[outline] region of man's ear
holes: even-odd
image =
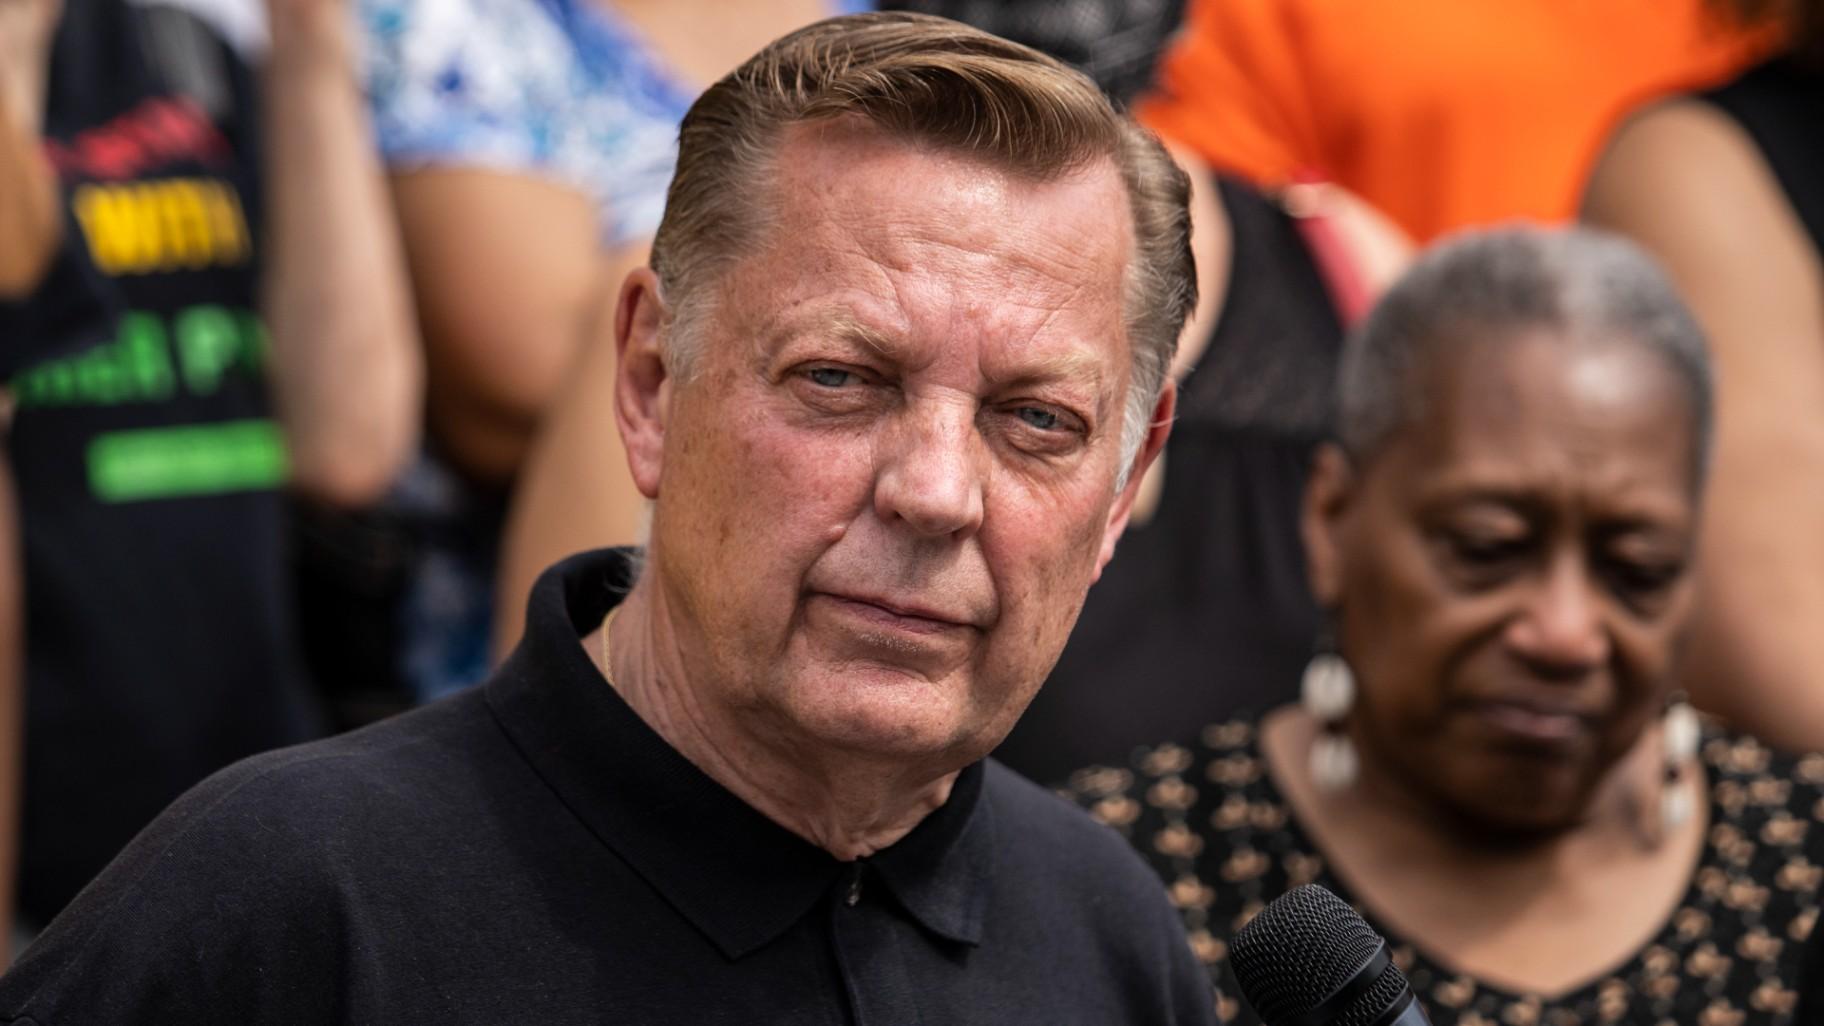
[[[1168,378],[1164,384],[1154,408],[1148,430],[1129,467],[1125,484],[1112,506],[1104,532],[1093,579],[1098,579],[1114,553],[1117,542],[1124,531],[1147,471],[1163,450],[1169,436],[1175,411],[1176,382]]]
[[[1329,609],[1339,605],[1343,586],[1342,539],[1347,514],[1355,498],[1356,473],[1347,455],[1335,443],[1324,443],[1315,451],[1302,502],[1300,527],[1306,553],[1308,584],[1319,608]]]
[[[616,372],[614,397],[616,421],[624,443],[631,475],[641,494],[650,500],[658,498],[665,436],[673,384],[661,345],[664,310],[655,273],[644,265],[630,272],[621,286],[615,317]]]

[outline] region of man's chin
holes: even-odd
[[[982,738],[955,717],[943,715],[931,709],[908,710],[897,703],[857,701],[833,708],[824,707],[797,717],[795,726],[825,751],[840,751],[859,760],[884,760],[905,764],[945,764],[950,768],[959,768],[984,756],[998,742],[998,738]]]
[[[792,730],[814,744],[859,758],[904,761],[922,764],[952,763],[955,769],[987,755],[1012,726],[1005,699],[985,704],[976,694],[979,685],[968,674],[953,672],[934,680],[904,668],[870,663],[846,662],[838,666],[820,667],[798,674],[774,693],[779,700],[774,706]]]

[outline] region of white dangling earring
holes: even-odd
[[[1684,779],[1684,768],[1697,753],[1701,735],[1701,726],[1697,713],[1681,692],[1673,695],[1668,704],[1662,722],[1662,750],[1664,762],[1664,774],[1660,803],[1661,834],[1668,833],[1686,823],[1694,812],[1694,803]]]
[[[1358,757],[1353,745],[1344,732],[1344,723],[1355,699],[1355,682],[1352,672],[1339,654],[1323,650],[1313,657],[1305,669],[1301,684],[1301,705],[1320,724],[1321,732],[1313,741],[1309,755],[1309,768],[1313,782],[1321,791],[1334,792],[1346,789],[1354,783],[1359,771]]]

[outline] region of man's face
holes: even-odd
[[[714,703],[774,738],[897,758],[974,759],[1000,741],[1051,668],[1124,520],[1133,488],[1115,493],[1131,359],[1120,305],[1132,234],[1119,172],[1108,163],[1050,183],[1028,182],[956,156],[922,151],[852,126],[824,125],[787,134],[771,199],[778,219],[758,246],[729,271],[699,332],[690,377],[668,383],[656,467],[634,452],[636,476],[656,499],[650,572],[697,701]],[[1163,430],[1152,433],[1143,460],[1163,442]]]

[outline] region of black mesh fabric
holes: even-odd
[[[1278,1026],[1310,1011],[1343,986],[1372,955],[1382,938],[1346,903],[1321,886],[1305,884],[1271,902],[1233,938],[1229,958],[1244,996],[1265,1024]],[[1371,1026],[1385,1013],[1407,984],[1399,969],[1389,964],[1374,985],[1333,1018],[1334,1026]]]

